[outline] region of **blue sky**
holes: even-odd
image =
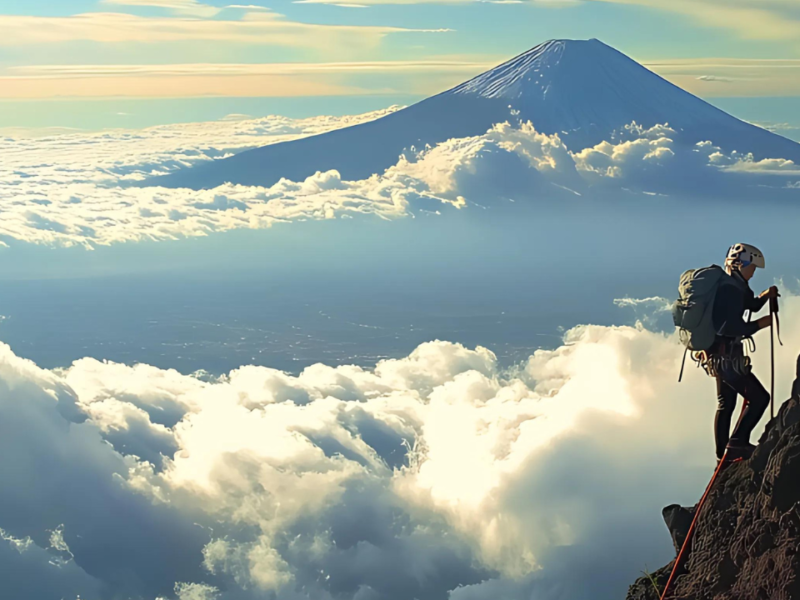
[[[0,2],[0,104],[0,127],[79,127],[136,126],[187,119],[219,118],[229,113],[264,114],[274,111],[293,116],[362,111],[417,100],[462,81],[507,58],[550,38],[599,38],[685,88],[705,98],[756,97],[799,98],[800,94],[800,7],[788,0],[733,0],[532,0],[505,2],[434,0],[240,0],[207,0],[42,0],[25,3],[4,0]]]

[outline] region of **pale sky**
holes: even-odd
[[[252,106],[305,107],[302,112],[354,112],[412,101],[450,87],[549,38],[599,38],[686,89],[705,98],[758,97],[800,97],[800,5],[793,0],[378,0],[255,0],[234,5],[222,0],[39,0],[25,3],[0,0],[0,105],[4,106],[0,127],[39,127],[108,125],[99,115],[115,113],[117,126],[143,102],[177,113],[199,111],[199,100],[223,112],[226,98],[234,113]]]

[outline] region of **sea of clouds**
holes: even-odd
[[[372,367],[313,365],[296,376],[265,367],[243,366],[219,378],[83,358],[65,369],[44,370],[0,344],[0,556],[3,598],[58,599],[301,600],[530,600],[599,600],[623,597],[625,586],[646,569],[659,567],[671,558],[671,545],[659,512],[667,503],[694,503],[715,466],[712,439],[714,382],[694,368],[678,383],[681,348],[675,336],[649,330],[640,322],[634,327],[581,326],[568,331],[558,349],[538,351],[516,368],[502,369],[490,349],[435,341],[421,345],[405,358],[381,361]],[[794,375],[795,350],[800,344],[800,297],[787,297],[784,309],[784,347],[777,356],[778,399],[785,398]],[[661,312],[663,299],[620,300],[620,305]],[[768,373],[767,351],[755,355],[756,373]]]
[[[84,358],[64,369],[44,370],[0,343],[0,596],[31,599],[326,600],[601,600],[620,597],[639,571],[666,563],[673,552],[659,512],[669,502],[694,503],[714,467],[711,421],[715,405],[713,382],[696,370],[677,384],[681,350],[676,338],[659,331],[665,299],[618,300],[637,313],[637,327],[580,326],[569,331],[557,349],[540,351],[515,368],[502,368],[490,349],[432,340],[403,358],[380,361],[370,367],[312,365],[296,376],[261,366],[243,366],[220,378]],[[0,247],[20,242],[89,248],[122,242],[175,239],[240,228],[265,228],[280,222],[365,215],[389,219],[413,216],[416,210],[466,210],[507,200],[585,197],[608,190],[654,195],[733,192],[745,185],[791,191],[800,185],[800,170],[792,161],[721,152],[711,141],[683,147],[669,126],[623,128],[604,143],[573,153],[558,137],[539,133],[530,125],[498,124],[483,135],[457,139],[399,157],[396,165],[363,181],[343,181],[336,171],[318,173],[301,182],[282,180],[270,188],[227,185],[205,191],[137,186],[145,179],[250,148],[322,132],[381,116],[382,112],[353,117],[296,120],[274,117],[48,137],[7,137],[0,148]],[[800,298],[789,297],[784,308],[786,349],[778,355],[779,398],[788,394],[800,335]],[[764,350],[755,355],[757,372],[768,372]]]
[[[500,123],[483,135],[449,140],[434,147],[401,155],[396,165],[365,180],[346,181],[335,171],[319,172],[298,183],[284,179],[269,188],[227,184],[205,191],[159,188],[154,177],[248,149],[323,132],[380,117],[395,108],[353,117],[320,117],[298,120],[276,117],[163,126],[134,131],[119,130],[44,137],[5,137],[0,148],[0,246],[17,241],[58,246],[95,246],[143,240],[168,240],[242,228],[261,229],[281,222],[312,219],[333,219],[364,214],[389,219],[409,216],[419,209],[435,212],[496,203],[500,200],[524,200],[584,196],[611,190],[653,195],[690,194],[719,196],[755,186],[762,197],[766,188],[796,189],[800,182],[800,166],[779,158],[756,161],[750,154],[723,152],[710,141],[691,146],[676,144],[677,133],[665,124],[646,129],[633,123],[614,133],[609,141],[572,153],[557,136],[538,133],[529,123],[518,126]],[[145,180],[153,181],[153,186],[138,187]]]

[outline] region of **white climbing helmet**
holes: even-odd
[[[745,267],[752,264],[759,268],[765,268],[765,260],[762,252],[754,246],[748,244],[738,243],[730,247],[727,254],[725,265],[730,267],[739,268]]]

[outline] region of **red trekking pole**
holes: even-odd
[[[704,493],[696,507],[694,516],[681,548],[674,562],[670,576],[660,597],[660,600],[668,600],[673,589],[674,584],[682,572],[690,554],[694,535],[702,511],[705,505],[706,500],[718,476],[729,463],[727,451],[726,451],[719,463]]]

